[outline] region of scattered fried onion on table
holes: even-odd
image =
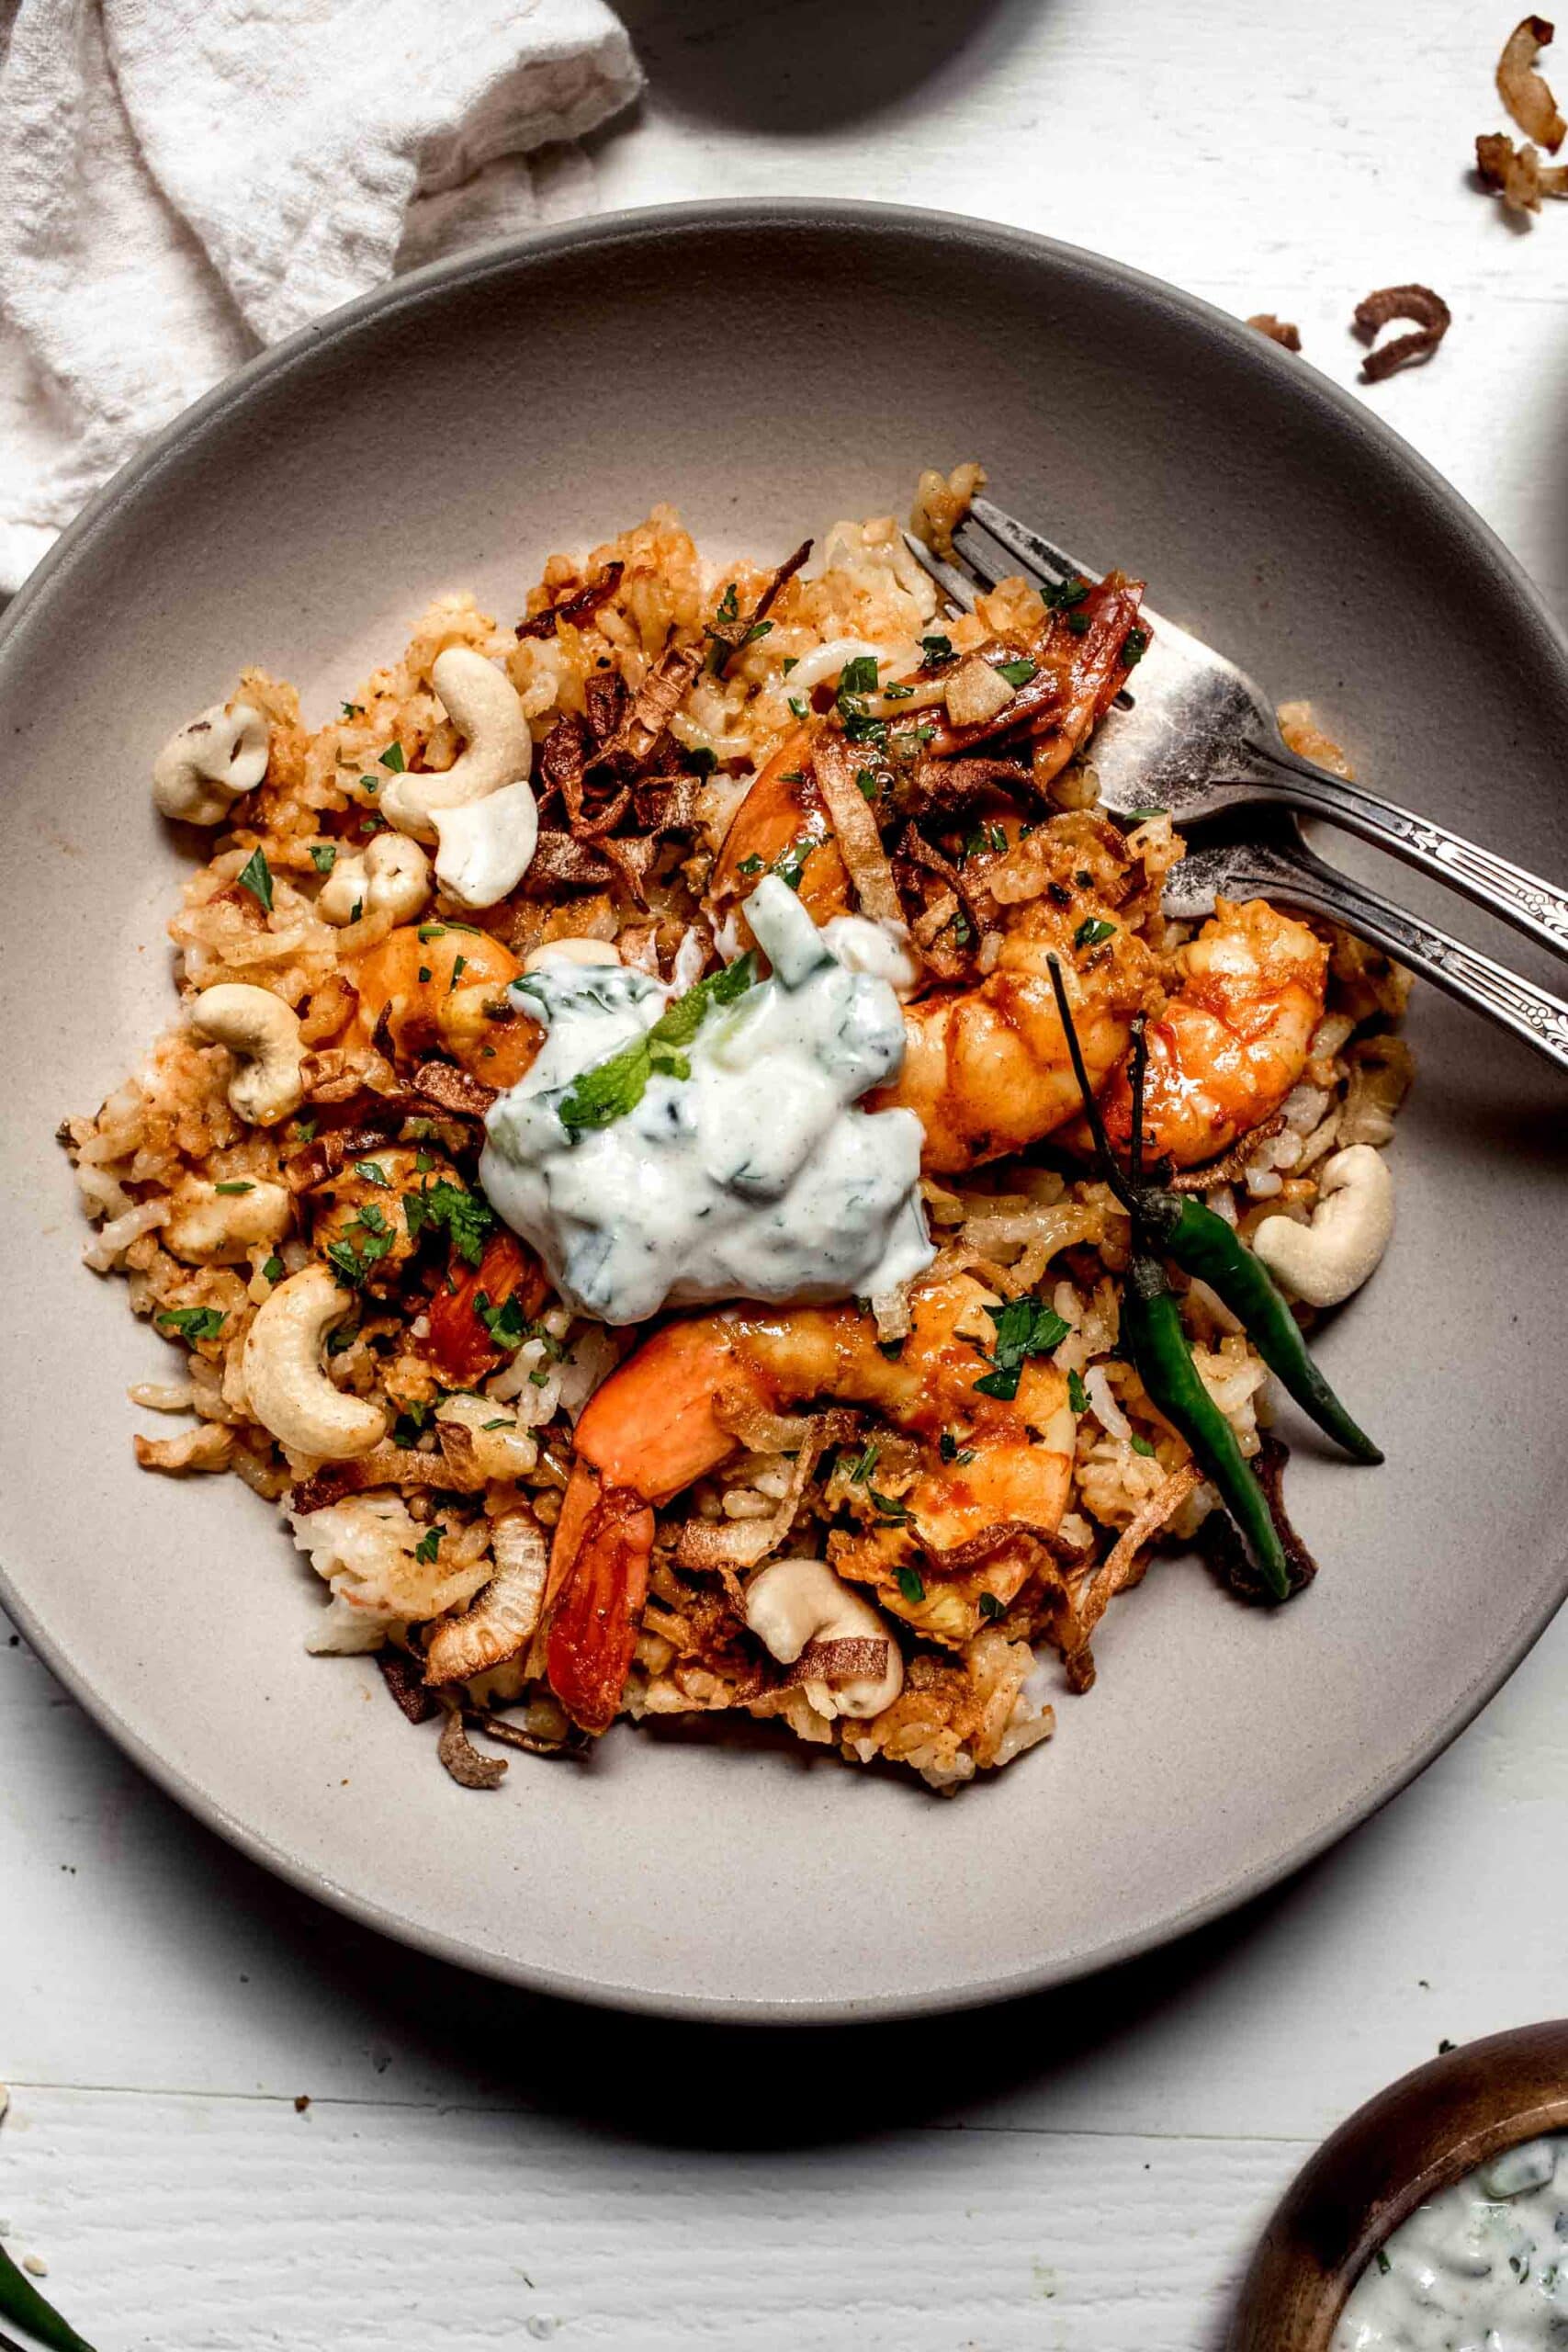
[[[1562,141],[1568,128],[1543,77],[1534,70],[1538,52],[1553,40],[1554,24],[1533,14],[1520,20],[1505,44],[1496,71],[1496,88],[1511,119],[1527,136],[1554,153]]]
[[[1356,306],[1352,331],[1369,345],[1385,325],[1399,318],[1416,322],[1416,331],[1369,351],[1361,368],[1361,380],[1373,384],[1405,368],[1426,362],[1437,349],[1452,321],[1448,304],[1430,288],[1414,283],[1375,290]]]
[[[1506,133],[1479,134],[1475,141],[1477,173],[1483,185],[1498,193],[1506,210],[1521,216],[1540,211],[1542,198],[1568,198],[1568,166],[1542,164],[1539,150],[1529,141],[1519,150]]]
[[[1246,322],[1247,325],[1287,350],[1299,354],[1303,348],[1299,330],[1294,323],[1284,322],[1271,312],[1250,315]]]

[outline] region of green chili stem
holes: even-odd
[[[50,2352],[93,2352],[93,2348],[41,2295],[6,2251],[0,2245],[0,2314],[28,2331]]]
[[[1198,1464],[1215,1487],[1242,1535],[1272,1597],[1283,1600],[1292,1593],[1289,1566],[1263,1488],[1241,1450],[1231,1426],[1205,1388],[1192,1358],[1176,1304],[1158,1260],[1139,1254],[1130,1263],[1122,1308],[1122,1336],[1149,1398],[1188,1442]]]

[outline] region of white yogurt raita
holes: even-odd
[[[888,1292],[924,1270],[933,1256],[918,1191],[923,1129],[912,1112],[856,1110],[861,1095],[897,1075],[906,1038],[886,941],[873,924],[844,917],[821,933],[782,879],[768,876],[747,903],[746,915],[773,969],[771,978],[707,1016],[679,1053],[660,1052],[635,1102],[602,1125],[579,1125],[580,1082],[654,1030],[675,993],[642,971],[547,956],[519,987],[522,1001],[547,1033],[531,1069],[490,1109],[479,1179],[497,1213],[537,1251],[563,1298],[577,1310],[613,1325],[638,1324],[668,1306],[739,1298],[807,1304]]]
[[[1331,2352],[1545,2352],[1568,2344],[1568,2134],[1555,2134],[1508,2149],[1417,2209],[1381,2247],[1352,2290],[1333,2338]]]

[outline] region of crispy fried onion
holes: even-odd
[[[1554,24],[1534,14],[1520,20],[1509,36],[1499,59],[1495,75],[1497,91],[1512,119],[1527,136],[1555,153],[1568,128],[1543,77],[1534,70],[1539,51],[1553,40]]]
[[[634,769],[643,766],[653,752],[702,667],[705,656],[701,644],[666,648],[634,695],[615,731],[603,746],[599,756],[606,762],[624,762]]]
[[[548,1543],[533,1512],[524,1507],[508,1512],[494,1522],[492,1544],[496,1573],[462,1616],[440,1623],[427,1642],[425,1679],[431,1686],[467,1679],[511,1659],[532,1638],[541,1614],[547,1574]]]
[[[834,1684],[859,1679],[878,1679],[887,1672],[890,1644],[886,1638],[849,1637],[808,1644],[781,1679],[778,1688],[787,1688],[811,1680]]]
[[[813,760],[814,775],[836,832],[839,849],[851,876],[862,913],[874,921],[903,923],[903,907],[873,809],[856,781],[858,766],[842,737],[829,731],[818,739]]]
[[[1238,1138],[1222,1157],[1201,1166],[1176,1171],[1168,1178],[1169,1189],[1186,1193],[1204,1193],[1222,1183],[1235,1182],[1243,1177],[1247,1164],[1265,1142],[1280,1133],[1285,1125],[1285,1114],[1282,1111],[1258,1125]]]
[[[1539,212],[1542,198],[1568,198],[1568,165],[1543,165],[1538,148],[1528,142],[1519,150],[1505,133],[1478,135],[1475,144],[1477,174],[1484,185],[1499,192],[1506,209],[1519,216]]]
[[[546,1733],[511,1722],[505,1717],[481,1707],[464,1708],[465,1719],[493,1741],[539,1758],[581,1760],[592,1752],[592,1739],[552,1706],[551,1712],[558,1716],[565,1728]],[[536,1702],[530,1713],[539,1712]]]
[[[433,1059],[421,1064],[412,1075],[412,1084],[418,1094],[453,1114],[468,1119],[481,1119],[498,1098],[498,1091],[447,1062]]]
[[[378,1653],[377,1663],[385,1685],[395,1702],[408,1720],[416,1724],[426,1721],[435,1710],[436,1702],[431,1690],[426,1688],[419,1660],[402,1649],[388,1646]]]
[[[295,1511],[310,1512],[336,1503],[350,1496],[383,1487],[403,1492],[435,1490],[472,1493],[481,1491],[488,1479],[474,1470],[457,1443],[450,1452],[425,1452],[384,1442],[360,1456],[328,1464],[294,1487],[289,1503]],[[454,1431],[455,1437],[467,1437],[467,1431]]]
[[[1298,355],[1302,349],[1300,334],[1296,324],[1282,321],[1273,313],[1259,313],[1249,316],[1246,322],[1247,325],[1285,349]]]
[[[1050,808],[1049,792],[1036,782],[1030,765],[1010,758],[977,754],[939,758],[922,752],[897,797],[903,814],[912,818],[966,813],[979,799],[989,799],[998,794]]]
[[[787,1428],[795,1450],[786,1489],[773,1513],[763,1518],[719,1522],[690,1521],[682,1529],[675,1555],[680,1566],[714,1572],[756,1567],[787,1538],[818,1459],[828,1445],[841,1442],[846,1420],[852,1426],[852,1416],[831,1412],[799,1420],[761,1415],[721,1394],[715,1403],[716,1417],[746,1444],[755,1436]]]
[[[485,1756],[469,1742],[465,1727],[463,1711],[457,1699],[444,1689],[435,1693],[445,1716],[437,1750],[439,1759],[450,1777],[463,1789],[492,1790],[500,1786],[509,1768],[505,1758]]]
[[[638,905],[647,908],[646,882],[658,849],[654,839],[636,835],[592,842],[577,842],[569,831],[541,828],[535,854],[521,888],[525,898],[550,899],[558,889],[599,889],[622,882]]]
[[[357,1125],[320,1135],[283,1158],[283,1176],[290,1192],[299,1194],[312,1191],[339,1172],[346,1162],[382,1148],[398,1136],[405,1114],[401,1107],[392,1107],[383,1115],[373,1117]]]
[[[811,553],[813,542],[809,537],[773,572],[755,604],[744,616],[738,614],[733,620],[709,623],[707,633],[715,647],[726,649],[721,656],[716,654],[715,666],[717,674],[723,676],[730,658],[750,639],[770,611],[781,589],[802,568]]]
[[[900,888],[921,901],[920,910],[908,918],[911,934],[928,967],[941,979],[953,981],[969,978],[987,932],[997,927],[980,905],[961,867],[931,843],[913,822],[908,825],[896,851],[894,869]],[[960,944],[951,929],[959,912],[964,918],[970,937]],[[927,875],[942,887],[934,890]]]
[[[1283,1475],[1290,1459],[1289,1446],[1270,1433],[1265,1434],[1251,1464],[1262,1486],[1286,1559],[1291,1597],[1304,1588],[1318,1574],[1316,1562],[1290,1521],[1283,1499]],[[1249,1601],[1273,1603],[1278,1597],[1263,1585],[1227,1513],[1216,1509],[1205,1519],[1197,1537],[1200,1548],[1233,1592]]]
[[[517,623],[515,632],[519,639],[549,637],[557,634],[562,623],[578,628],[592,616],[616,593],[625,569],[623,561],[615,560],[593,580],[561,601]]]
[[[1352,331],[1370,346],[1383,327],[1397,318],[1416,321],[1416,331],[1369,351],[1360,369],[1363,382],[1376,383],[1409,366],[1425,363],[1436,351],[1452,321],[1448,304],[1431,289],[1415,283],[1375,290],[1356,306]]]
[[[1145,1551],[1201,1482],[1201,1473],[1191,1461],[1168,1473],[1143,1503],[1105,1559],[1075,1591],[1056,1634],[1073,1688],[1086,1690],[1095,1679],[1090,1638],[1112,1599],[1140,1579],[1147,1565]]]

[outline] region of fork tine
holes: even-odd
[[[1077,576],[1094,583],[1101,576],[1077,561],[1073,556],[1032,529],[984,496],[976,496],[972,503],[969,514],[1010,557],[1055,583]]]
[[[935,555],[927,544],[908,528],[900,533],[908,549],[923,570],[934,580],[954,607],[965,614],[973,610],[977,591],[975,582],[954,567]],[[982,581],[981,585],[993,584]]]

